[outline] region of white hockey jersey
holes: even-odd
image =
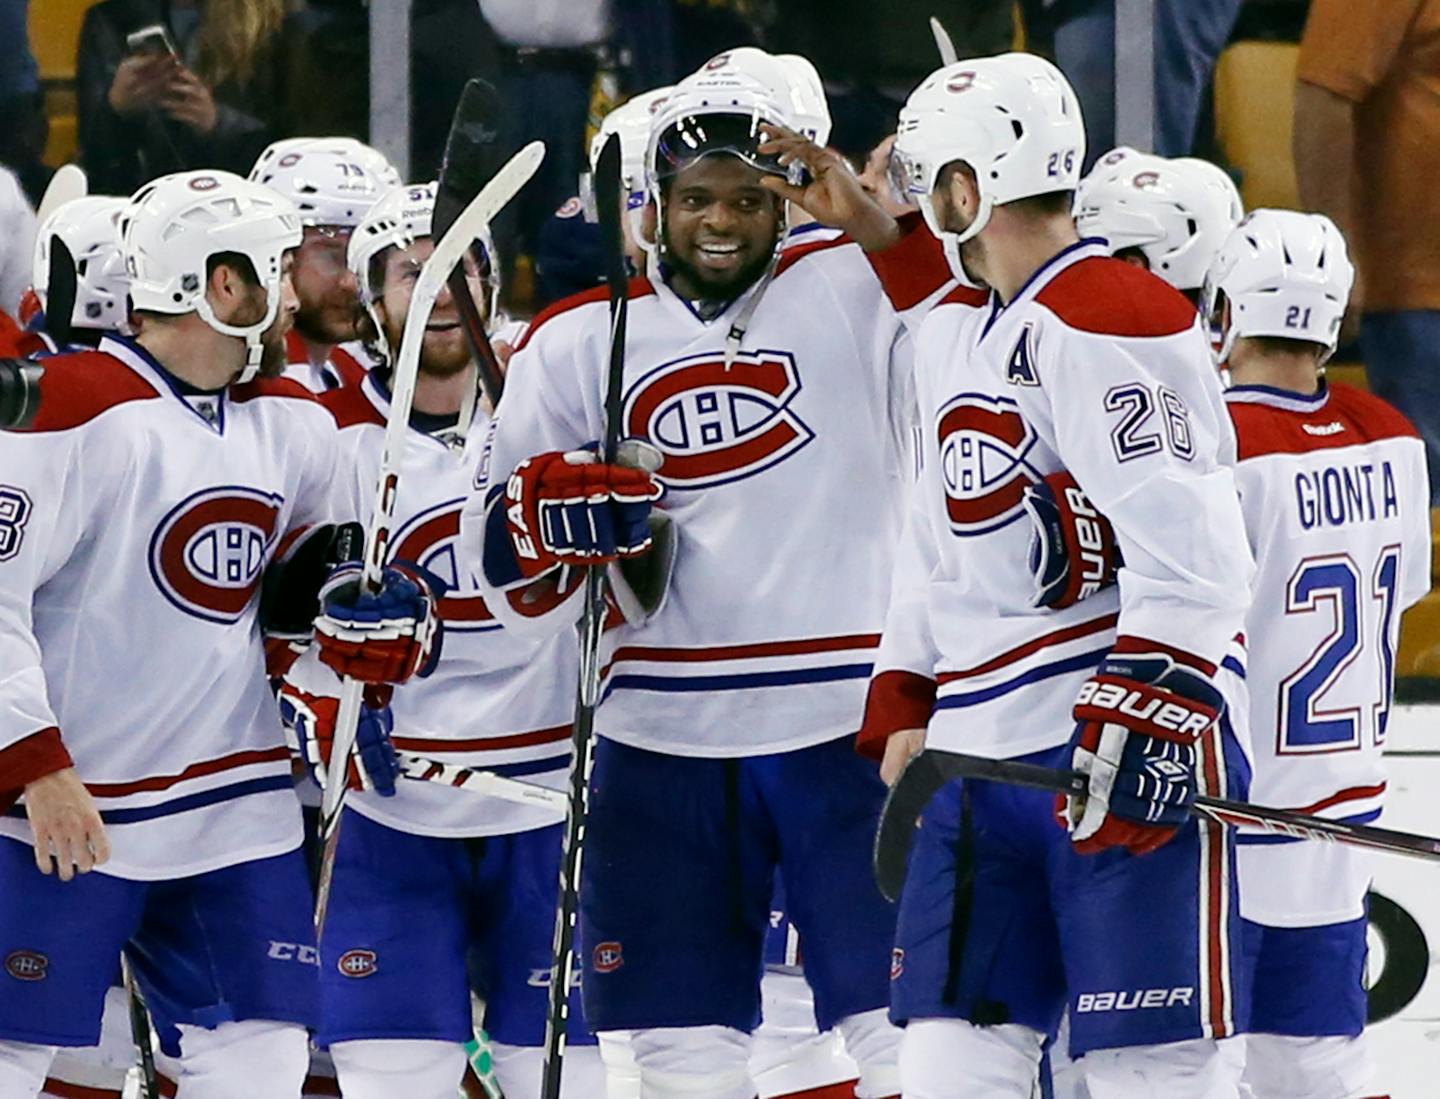
[[[171,879],[283,852],[301,843],[301,823],[285,738],[267,680],[256,614],[262,572],[289,531],[332,520],[335,433],[332,419],[307,391],[283,379],[232,387],[226,393],[186,398],[139,345],[107,336],[97,351],[48,358],[39,417],[30,434],[0,434],[0,778],[4,789],[6,766],[59,735],[98,804],[112,841],[113,856],[102,872],[133,879]],[[0,817],[0,834],[31,841],[22,805]]]
[[[505,630],[487,607],[473,572],[474,561],[457,553],[461,509],[470,486],[469,468],[447,440],[444,424],[425,425],[417,413],[407,440],[396,503],[392,556],[427,568],[451,588],[439,603],[444,632],[441,658],[432,674],[399,687],[392,698],[396,750],[453,764],[482,768],[562,789],[567,776],[578,657],[574,630],[541,639]],[[558,812],[491,798],[439,783],[401,781],[393,798],[354,792],[346,803],[380,824],[415,834],[451,837],[511,833],[557,822]],[[371,515],[390,403],[381,373],[372,371],[359,386],[332,391],[320,400],[335,416],[340,438],[339,510],[367,522]],[[470,431],[484,435],[487,425],[480,413]]]
[[[1072,706],[1080,685],[1120,638],[1135,651],[1159,648],[1208,666],[1220,666],[1241,628],[1253,564],[1245,547],[1231,470],[1234,440],[1194,306],[1155,277],[1107,257],[1102,244],[1084,240],[1063,251],[1038,271],[1008,306],[975,309],[975,297],[959,290],[925,317],[917,339],[915,376],[924,456],[899,552],[895,589],[867,708],[865,739],[872,742],[900,728],[927,727],[930,746],[1002,759],[1063,744],[1073,732]],[[1126,563],[1116,586],[1062,611],[1031,607],[1030,528],[1021,503],[1027,485],[1067,468],[1115,527]]]
[[[1251,801],[1359,823],[1378,818],[1386,784],[1382,751],[1391,701],[1401,614],[1429,590],[1431,553],[1428,480],[1423,445],[1406,418],[1378,398],[1341,384],[1307,396],[1260,386],[1236,386],[1225,393],[1239,443],[1238,480],[1247,533],[1258,565],[1247,626],[1254,767]],[[1247,835],[1241,838],[1241,905],[1246,917],[1275,926],[1304,926],[1360,918],[1369,877],[1368,856],[1350,847]]]
[[[887,599],[904,486],[911,474],[912,391],[909,340],[861,249],[842,238],[788,249],[751,320],[740,355],[730,370],[723,363],[724,340],[748,294],[708,321],[661,280],[632,280],[625,357],[623,435],[648,439],[664,453],[662,506],[674,520],[679,549],[668,598],[644,628],[621,626],[606,635],[606,693],[596,720],[600,734],[633,746],[685,756],[734,757],[797,749],[856,732]],[[539,316],[513,359],[502,410],[479,476],[496,495],[514,467],[530,455],[582,446],[604,435],[603,399],[610,341],[604,289],[565,300]],[[495,609],[515,629],[569,630],[580,605],[574,598],[556,609],[525,618],[508,603]],[[467,503],[463,543],[471,553],[482,549],[486,497],[482,489]],[[491,604],[500,593],[481,575]]]
[[[286,335],[287,365],[283,376],[299,383],[312,393],[321,394],[334,389],[359,385],[374,364],[369,353],[360,341],[348,341],[334,347],[325,361],[318,364],[312,362],[308,345],[301,335],[292,328]]]

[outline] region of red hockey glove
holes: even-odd
[[[320,660],[341,676],[348,676],[370,684],[400,684],[417,674],[427,675],[440,657],[441,629],[436,607],[444,585],[415,566],[397,562],[383,569],[381,591],[373,595],[361,593],[362,566],[354,563],[339,566],[320,590],[321,612],[314,622]]]
[[[1111,523],[1094,508],[1071,474],[1062,471],[1026,488],[1023,503],[1032,523],[1029,562],[1035,589],[1031,605],[1057,609],[1068,607],[1114,584],[1121,557]]]
[[[642,554],[652,546],[648,519],[652,503],[662,491],[649,472],[639,469],[601,463],[589,451],[548,452],[521,462],[506,483],[503,504],[509,547],[521,577],[531,579],[560,564],[574,566],[599,564]]]
[[[1166,843],[1187,820],[1196,792],[1197,743],[1220,718],[1225,701],[1208,677],[1162,653],[1111,654],[1081,689],[1073,711],[1075,720],[1073,767],[1089,776],[1088,790],[1081,798],[1058,797],[1062,817],[1067,820],[1077,852],[1093,853],[1121,845],[1140,855]]]
[[[323,789],[326,784],[338,718],[340,682],[326,669],[314,663],[313,658],[297,661],[290,676],[282,683],[278,697],[282,719],[292,739],[292,747]],[[400,770],[397,755],[392,743],[393,719],[388,705],[372,705],[380,700],[369,696],[361,708],[354,748],[347,771],[348,789],[371,791],[385,797],[394,796]]]

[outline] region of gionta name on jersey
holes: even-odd
[[[1019,414],[1014,400],[978,393],[963,393],[950,399],[935,416],[941,475],[950,530],[959,536],[972,536],[994,531],[1022,516],[1024,489],[1042,476],[1026,459],[1038,439],[1033,429]]]
[[[624,400],[626,435],[646,438],[662,451],[666,460],[657,478],[672,489],[696,489],[740,480],[770,468],[800,450],[814,438],[814,433],[789,407],[802,387],[794,356],[784,351],[741,352],[728,370],[721,354],[712,351],[662,364],[632,384]]]
[[[276,524],[284,499],[278,495],[238,486],[222,486],[196,492],[177,505],[164,518],[150,539],[149,570],[158,588],[177,609],[201,619],[224,624],[239,622],[259,586],[276,532]]]

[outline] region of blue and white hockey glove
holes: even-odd
[[[1114,584],[1121,557],[1112,525],[1093,505],[1073,477],[1064,471],[1051,475],[1026,488],[1022,503],[1032,523],[1029,564],[1035,587],[1031,605],[1058,609],[1068,607]]]
[[[397,562],[383,569],[381,591],[373,595],[361,592],[362,567],[356,562],[343,565],[334,570],[320,591],[321,612],[314,622],[320,660],[341,676],[349,676],[369,684],[401,684],[415,675],[428,675],[438,660],[441,648],[441,625],[436,608],[445,585],[427,572],[405,562]]]
[[[1077,725],[1073,739],[1072,767],[1088,775],[1088,789],[1082,797],[1060,798],[1060,812],[1067,819],[1073,844],[1080,853],[1094,853],[1120,845],[1137,854],[1147,853],[1166,843],[1186,821],[1196,793],[1197,744],[1222,716],[1225,701],[1207,675],[1156,651],[1128,654],[1112,653],[1080,690],[1073,712]]]
[[[648,520],[652,504],[661,494],[661,489],[647,470],[600,462],[589,450],[544,453],[520,462],[505,484],[503,499],[491,510],[487,531],[486,564],[488,575],[530,580],[560,565],[577,566],[601,564],[646,553],[652,543]]]
[[[326,783],[338,716],[340,680],[308,654],[295,664],[280,687],[279,702],[282,719],[292,739],[292,747],[323,789]],[[375,792],[384,797],[394,796],[401,768],[392,741],[393,719],[389,705],[374,705],[380,700],[370,697],[361,707],[354,750],[349,763],[347,783],[349,789]]]

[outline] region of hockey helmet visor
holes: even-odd
[[[716,155],[733,156],[763,173],[790,178],[794,175],[792,168],[781,164],[775,154],[761,154],[758,148],[768,140],[761,127],[764,121],[758,113],[707,113],[683,115],[665,129],[656,142],[654,164],[657,180],[669,181],[686,168],[704,158]]]

